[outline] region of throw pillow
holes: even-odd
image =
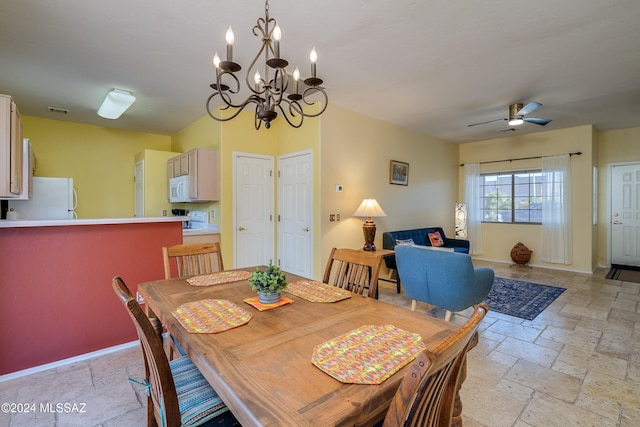
[[[396,239],[396,245],[415,245],[413,239],[403,239],[405,240]]]
[[[432,233],[428,233],[429,241],[430,239],[431,246],[435,247],[439,247],[444,246],[444,242],[441,235],[438,230],[437,232]]]

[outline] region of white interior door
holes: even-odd
[[[640,266],[640,164],[630,164],[612,166],[611,171],[611,244],[612,264],[634,266]]]
[[[134,217],[144,217],[145,214],[144,209],[144,160],[140,160],[134,164]]]
[[[278,164],[278,255],[279,263],[283,270],[307,278],[312,278],[313,243],[313,226],[312,204],[313,187],[312,154],[310,150],[279,157]]]
[[[274,223],[273,219],[274,201],[273,192],[274,188],[273,167],[275,158],[268,156],[262,156],[244,153],[234,153],[234,184],[234,268],[238,268],[262,265],[266,265],[273,261],[274,239]]]

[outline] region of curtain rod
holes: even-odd
[[[501,162],[505,162],[510,161],[508,162],[520,160],[539,159],[545,157],[543,156],[534,156],[532,157],[526,157],[510,159],[499,160],[480,162],[477,163],[480,164],[485,164]],[[569,156],[577,155],[581,155],[583,153],[579,152],[572,152],[574,153],[569,153]],[[464,166],[464,163],[461,163],[460,166]]]

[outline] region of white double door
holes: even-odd
[[[234,166],[234,267],[239,268],[272,263],[280,265],[284,270],[305,277],[312,277],[312,235],[312,155],[308,151],[279,157],[278,200],[278,215],[274,215],[274,157],[246,153],[233,153]],[[278,256],[274,257],[274,240],[276,225],[278,230]]]

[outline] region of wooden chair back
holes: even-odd
[[[218,242],[206,243],[182,244],[162,248],[163,254],[165,274],[165,279],[169,279],[173,277],[182,277],[209,274],[224,270],[220,246]],[[171,261],[174,260],[177,266],[177,275],[172,276],[171,271]]]
[[[332,248],[323,279],[324,283],[331,284],[340,288],[362,295],[366,295],[370,297],[375,297],[377,292],[378,279],[382,258],[373,252],[341,248]]]
[[[410,426],[439,427],[451,426],[457,393],[466,361],[466,355],[470,342],[476,333],[479,325],[488,310],[486,304],[479,304],[466,323],[438,344],[421,352],[411,365],[393,399],[384,421],[383,427]]]
[[[149,389],[147,410],[148,425],[163,425],[162,420],[166,426],[181,426],[181,419],[175,385],[169,363],[163,348],[162,341],[146,315],[122,279],[117,276],[113,278],[112,285],[115,292],[125,306],[136,328],[141,344],[145,367],[145,374]]]

